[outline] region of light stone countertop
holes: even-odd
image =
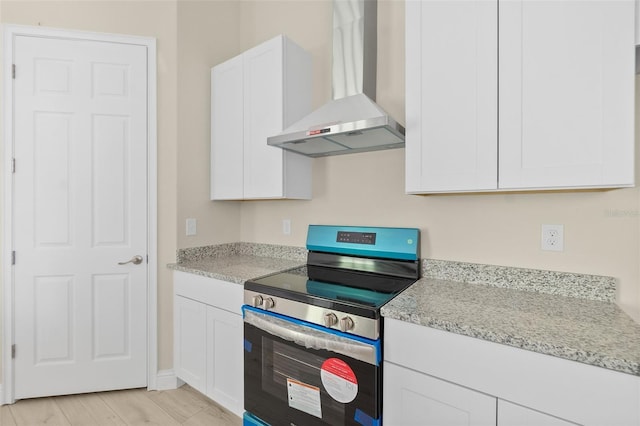
[[[382,315],[386,317],[584,363],[634,375],[640,376],[640,324],[636,323],[613,302],[615,294],[615,279],[606,277],[426,259],[422,261],[422,278],[382,308]],[[178,250],[176,263],[167,266],[172,269],[218,279],[242,285],[247,280],[303,265],[306,261],[306,248],[247,243],[232,243]]]
[[[304,262],[250,255],[233,255],[228,257],[209,258],[196,261],[192,261],[169,265],[169,268],[179,271],[186,272],[230,282],[242,285],[247,280],[303,265]]]
[[[382,316],[481,339],[635,375],[640,377],[640,324],[636,323],[615,304],[607,301],[594,300],[484,285],[429,278],[422,278],[382,308]]]
[[[306,263],[306,249],[292,247],[262,244],[240,243],[218,245],[179,250],[177,254],[178,262],[167,266],[171,269],[222,280],[242,285],[247,280],[300,266]]]

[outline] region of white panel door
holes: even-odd
[[[384,425],[419,426],[496,426],[496,398],[387,362],[384,362],[384,406],[383,421]]]
[[[429,192],[497,189],[497,116],[498,112],[497,77],[497,0],[425,1],[411,0],[406,2],[406,99],[407,103],[406,138],[406,192]]]
[[[634,180],[634,84],[635,58],[634,35],[634,1],[511,0],[500,3],[499,58],[500,151],[499,172],[500,188],[540,188],[621,185],[632,185]]]
[[[202,393],[206,393],[207,349],[207,305],[191,299],[175,295],[174,302],[174,360],[176,376]]]
[[[243,316],[214,307],[207,306],[207,388],[206,395],[241,417],[243,411],[244,399],[243,364],[244,360],[243,347]]]
[[[238,56],[213,68],[211,72],[211,179],[211,199],[217,200],[234,199],[242,199],[244,194],[243,185],[244,128],[243,123],[244,112],[243,87],[243,61],[242,56]]]
[[[277,134],[283,130],[283,85],[285,76],[283,72],[283,44],[282,37],[277,37],[243,53],[244,63],[244,125],[245,141],[244,164],[244,192],[245,198],[281,198],[283,194],[283,149],[267,145],[267,138]]]
[[[14,45],[16,72],[14,83],[14,152],[16,163],[14,179],[14,246],[16,257],[14,269],[15,305],[15,399],[146,386],[147,379],[147,77],[146,47],[105,42],[17,36]],[[141,264],[118,264],[135,256],[145,259]]]

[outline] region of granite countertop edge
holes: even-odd
[[[382,316],[414,324],[483,340],[508,346],[578,362],[640,377],[640,363],[593,352],[561,346],[551,345],[545,342],[535,342],[522,337],[497,332],[444,321],[434,318],[425,317],[416,318],[410,315],[394,314],[390,316],[388,311]]]
[[[247,279],[236,276],[238,275],[223,274],[209,271],[201,269],[197,267],[189,266],[182,265],[182,264],[173,263],[167,265],[168,268],[177,271],[189,273],[209,278],[213,278],[241,285],[243,285]]]
[[[298,247],[256,243],[236,242],[177,250],[176,256],[177,262],[166,265],[170,269],[243,285],[247,280],[297,267],[305,264],[307,249]]]
[[[384,317],[478,339],[586,364],[640,377],[640,347],[626,351],[624,356],[611,347],[605,335],[604,342],[597,339],[599,332],[606,333],[607,329],[597,328],[592,324],[588,325],[596,330],[594,339],[588,343],[574,345],[558,336],[558,330],[548,325],[532,326],[530,331],[526,324],[515,320],[516,330],[512,328],[508,321],[496,324],[473,324],[476,320],[465,320],[466,311],[462,307],[458,312],[455,308],[442,312],[434,312],[437,308],[432,309],[420,303],[420,292],[424,291],[431,284],[435,286],[464,286],[471,291],[476,291],[480,294],[487,292],[503,292],[510,293],[507,297],[517,298],[519,293],[524,293],[521,289],[508,289],[436,279],[423,278],[383,307],[380,314]],[[527,293],[527,298],[546,297],[562,299],[561,303],[570,307],[572,303],[577,303],[576,316],[570,324],[566,324],[567,318],[557,317],[557,322],[570,329],[574,325],[590,318],[589,313],[584,319],[578,316],[584,309],[583,304],[593,304],[597,306],[606,306],[610,312],[602,315],[626,319],[623,323],[626,332],[631,333],[635,340],[640,343],[640,325],[636,323],[612,302],[596,300],[580,300],[562,296]],[[552,313],[549,313],[552,322],[556,321]],[[430,289],[437,297],[439,291]],[[620,325],[612,319],[614,325]],[[452,295],[447,295],[448,301]],[[471,300],[476,295],[470,295]],[[627,343],[631,348],[633,343]],[[554,307],[548,309],[553,312]]]
[[[614,304],[611,296],[615,290],[615,279],[608,277],[597,277],[579,274],[570,274],[486,265],[430,260],[423,260],[422,278],[400,296],[404,295],[418,284],[431,280],[454,284],[461,280],[482,292],[483,287],[520,293],[546,293],[552,297],[565,297],[596,300],[600,303]],[[171,269],[234,283],[241,285],[248,280],[305,264],[307,250],[303,248],[253,243],[230,243],[189,249],[178,250],[176,262],[166,266]],[[464,321],[452,321],[411,308],[397,301],[398,297],[382,307],[381,315],[385,317],[470,337],[596,366],[619,372],[640,376],[640,356],[635,360],[625,359],[596,350],[582,349],[555,343],[550,339],[533,339],[513,333],[506,333],[490,325],[474,325]],[[558,289],[547,283],[542,287],[528,284],[542,281],[557,280]],[[259,268],[252,268],[249,273],[243,266],[247,263],[259,263]],[[512,277],[524,277],[516,282]],[[573,289],[582,288],[577,294]],[[594,287],[585,291],[586,286]],[[491,283],[492,277],[497,279]]]

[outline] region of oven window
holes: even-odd
[[[274,426],[353,425],[367,424],[367,419],[380,419],[381,371],[379,367],[339,354],[324,350],[309,349],[297,344],[272,335],[252,325],[245,323],[245,410]],[[348,381],[337,379],[338,385],[326,382],[326,364],[334,364],[345,367],[353,376],[353,381],[357,383],[354,390],[348,388]],[[325,378],[323,383],[323,368],[325,373]],[[344,384],[346,389],[339,388]]]
[[[307,393],[312,394],[314,388],[319,389],[322,418],[330,424],[339,424],[344,417],[345,405],[338,402],[329,396],[325,390],[321,380],[321,368],[326,358],[301,349],[275,341],[268,337],[263,337],[263,372],[262,385],[265,392],[275,395],[284,402],[288,402],[291,380],[296,384],[308,385],[311,390]],[[308,401],[309,411],[313,411],[314,402]]]

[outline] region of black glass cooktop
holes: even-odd
[[[416,278],[397,277],[309,265],[300,267],[270,275],[261,278],[250,280],[245,283],[245,289],[333,309],[341,309],[350,311],[354,313],[368,311],[368,316],[372,316],[372,312],[378,312],[381,307],[402,291],[415,282]]]

